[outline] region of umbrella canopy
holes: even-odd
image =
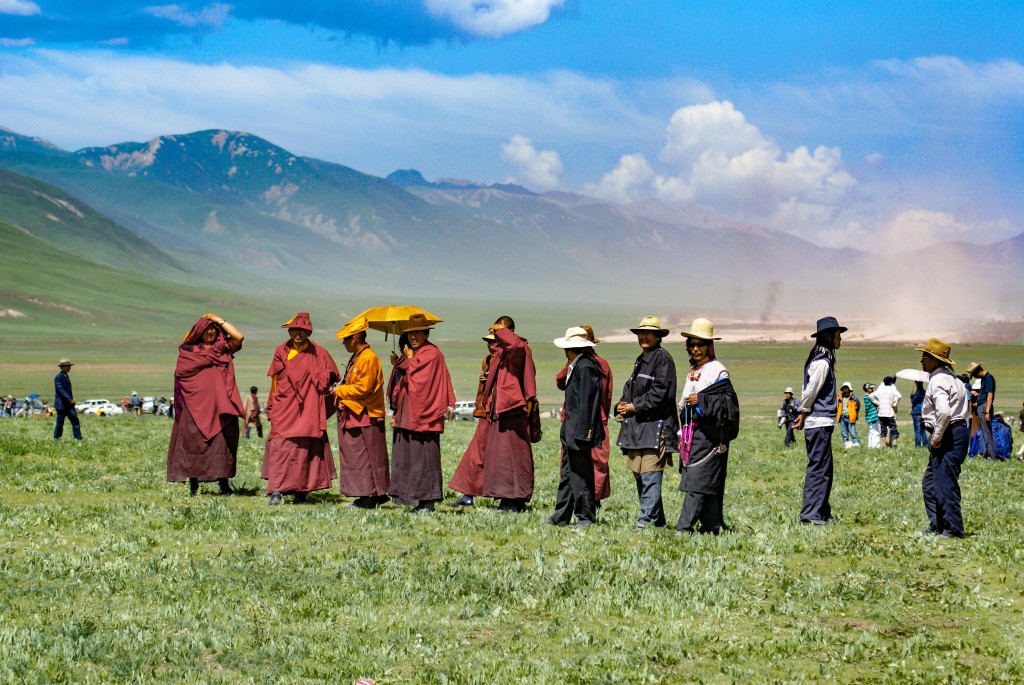
[[[410,305],[391,305],[370,308],[353,318],[363,317],[367,320],[370,328],[387,334],[398,335],[402,333],[408,325],[408,320],[411,315],[416,313],[423,314],[430,325],[442,322],[443,320],[421,308]]]
[[[29,394],[28,397],[30,399],[37,399],[41,396],[37,393],[31,393],[33,394]]]
[[[927,384],[929,381],[929,374],[921,369],[908,368],[899,371],[894,375],[898,378],[914,381],[919,381]]]

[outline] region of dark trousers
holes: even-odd
[[[82,440],[80,423],[75,410],[68,411],[56,410],[57,415],[53,435],[54,439],[60,439],[63,433],[63,429],[65,418],[71,423],[72,427],[73,436],[75,440]]]
[[[590,450],[572,450],[563,446],[563,451],[554,513],[551,518],[552,523],[570,523],[574,513],[578,521],[595,522],[594,468]]]
[[[825,520],[831,519],[831,510],[829,499],[833,482],[833,455],[831,441],[835,426],[805,429],[805,438],[808,460],[805,476],[803,496],[803,507],[800,514],[800,521]]]
[[[255,425],[258,437],[261,438],[263,437],[263,429],[262,424],[257,424]],[[250,439],[250,434],[251,426],[246,425],[245,429],[244,434],[245,439]]]
[[[986,421],[984,417],[985,415],[985,407],[984,403],[978,403],[976,414],[978,420],[985,448],[985,457],[992,459],[996,458],[996,452],[993,439],[991,424],[991,420]]]
[[[896,441],[899,437],[899,432],[896,423],[895,417],[879,417],[881,433],[881,438],[884,440],[887,436],[891,443]]]
[[[792,428],[792,420],[786,421],[786,430],[784,442],[784,447],[787,447],[792,444],[796,442],[793,426]]]
[[[939,533],[948,532],[959,537],[965,535],[961,510],[961,493],[959,485],[959,477],[962,465],[966,457],[969,440],[969,428],[965,425],[948,427],[938,448],[930,447],[929,462],[922,480],[922,489],[924,504],[932,529]]]
[[[652,525],[658,527],[662,527],[666,525],[662,496],[662,489],[663,471],[653,471],[641,474],[634,473],[640,504],[640,515],[638,519],[638,525]]]

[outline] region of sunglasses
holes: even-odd
[[[687,339],[685,346],[688,348],[694,347],[697,348],[704,348],[709,346],[707,341],[692,339]]]

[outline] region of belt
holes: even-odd
[[[966,420],[962,419],[958,419],[960,420],[955,420],[951,421],[949,425],[952,427],[962,426],[966,426],[967,424]]]

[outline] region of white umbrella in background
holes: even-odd
[[[895,374],[897,378],[915,381],[919,381],[927,384],[929,380],[929,374],[921,369],[916,369],[908,368],[899,371]]]

